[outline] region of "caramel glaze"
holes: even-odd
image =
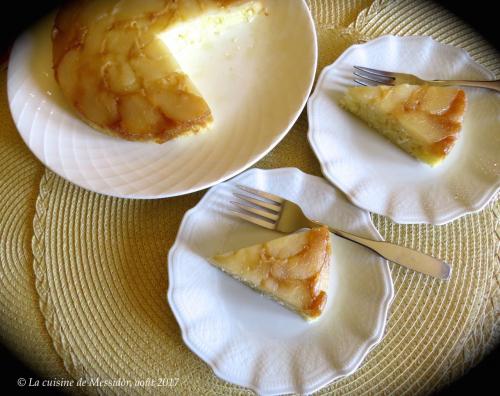
[[[277,258],[272,255],[265,243],[260,253],[260,266],[269,268],[267,275],[261,282],[260,287],[264,289],[266,284],[270,281],[275,283],[278,289],[283,288],[292,288],[296,287],[300,288],[306,292],[301,302],[302,306],[298,307],[307,317],[314,318],[320,316],[326,304],[327,299],[327,295],[326,291],[321,289],[325,286],[322,282],[323,278],[328,276],[327,272],[330,260],[331,248],[329,231],[326,227],[314,228],[309,234],[307,242],[299,252],[285,258]],[[296,267],[300,267],[304,270],[295,271],[273,271],[277,265],[286,268],[293,260]],[[279,272],[279,276],[275,273]]]
[[[445,130],[449,131],[450,135],[435,143],[429,148],[429,151],[440,156],[448,154],[457,139],[457,135],[461,128],[461,120],[465,111],[466,103],[466,97],[463,90],[458,90],[457,94],[451,103],[450,106],[446,112],[440,115],[429,115],[433,122],[437,123]]]
[[[408,112],[418,111],[424,114],[430,123],[434,124],[441,130],[449,134],[444,138],[434,143],[425,150],[435,155],[444,156],[450,151],[454,144],[461,129],[461,125],[462,117],[465,111],[466,103],[466,97],[463,90],[458,89],[456,94],[446,111],[440,114],[432,114],[422,110],[420,106],[422,99],[427,91],[428,86],[422,86],[410,97],[408,101],[403,107],[403,111]]]

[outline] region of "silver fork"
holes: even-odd
[[[231,210],[239,217],[249,222],[262,227],[284,233],[291,233],[301,229],[322,226],[320,222],[314,221],[308,218],[297,204],[276,195],[241,185],[236,186],[248,194],[232,193],[243,202],[230,201],[238,210]],[[386,259],[413,270],[442,279],[449,279],[451,272],[451,267],[443,261],[412,249],[382,241],[378,241],[362,237],[331,227],[327,226],[333,234],[357,243],[370,249]]]
[[[355,75],[354,81],[359,84],[364,86],[371,85],[376,85],[380,84],[385,85],[396,85],[401,84],[424,85],[447,86],[465,86],[491,89],[500,92],[500,80],[478,81],[480,80],[424,80],[414,75],[410,74],[393,72],[358,66],[354,66],[353,74]]]

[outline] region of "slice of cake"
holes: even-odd
[[[249,0],[84,0],[67,3],[57,14],[52,35],[53,49],[53,66],[56,79],[64,95],[85,121],[97,130],[129,140],[164,142],[182,135],[195,133],[207,127],[212,121],[212,113],[208,104],[189,77],[181,69],[166,42],[180,41],[179,46],[185,47],[213,32],[220,33],[226,27],[250,21],[264,9],[259,1]]]
[[[433,166],[438,164],[448,155],[459,135],[462,125],[463,117],[466,107],[466,97],[463,90],[452,87],[420,86],[404,84],[395,86],[353,87],[349,89],[339,104],[363,120],[395,144],[416,158]]]
[[[327,228],[321,227],[307,231],[289,235],[260,244],[215,256],[210,260],[212,264],[254,289],[276,300],[280,303],[302,315],[305,319],[310,320],[318,318],[323,311],[326,304],[331,252],[330,234]]]

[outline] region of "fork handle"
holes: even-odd
[[[330,232],[336,235],[357,243],[370,249],[386,259],[395,263],[413,270],[419,272],[441,279],[449,279],[451,274],[451,267],[445,262],[431,256],[409,248],[382,241],[377,241],[357,236],[344,231],[339,230],[329,227]]]
[[[485,88],[493,90],[500,92],[500,80],[477,81],[463,80],[433,80],[432,83],[437,85],[444,86],[463,86],[474,87]]]

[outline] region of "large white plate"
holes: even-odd
[[[309,140],[321,164],[324,175],[345,193],[357,206],[379,214],[385,215],[400,223],[420,223],[443,224],[463,215],[483,208],[500,187],[500,95],[488,90],[467,88],[468,104],[461,137],[447,159],[439,167],[432,168],[412,158],[338,105],[338,101],[348,87],[353,85],[352,65],[358,65],[389,70],[413,73],[429,79],[437,78],[494,79],[492,73],[473,61],[465,51],[451,46],[441,44],[427,37],[405,37],[385,36],[364,44],[352,46],[336,62],[324,69],[308,105],[309,127]]]
[[[196,207],[187,212],[183,220],[175,243],[169,253],[169,281],[168,300],[180,326],[183,338],[188,347],[209,365],[219,377],[263,394],[310,393],[338,378],[349,374],[356,370],[368,352],[383,336],[388,308],[393,295],[393,287],[387,262],[366,248],[337,237],[332,237],[333,254],[327,305],[322,317],[314,323],[308,323],[299,316],[238,282],[209,264],[205,258],[225,251],[272,239],[282,235],[242,221],[231,215],[229,204],[237,183],[255,187],[291,199],[300,204],[308,215],[330,225],[369,237],[381,239],[367,213],[349,203],[342,193],[321,178],[308,175],[293,167],[273,170],[252,169],[232,180],[212,188]]]
[[[304,106],[311,89],[316,68],[317,46],[313,21],[304,0],[264,0],[268,16],[259,16],[252,23],[230,28],[220,36],[208,38],[207,42],[191,51],[181,51],[176,55],[180,65],[192,78],[212,108],[215,120],[212,129],[201,135],[183,138],[163,144],[128,142],[96,132],[80,120],[64,101],[53,78],[50,38],[53,15],[25,34],[16,41],[10,58],[8,76],[8,95],[14,120],[26,144],[45,165],[66,179],[89,190],[113,196],[132,198],[155,198],[179,195],[202,189],[233,176],[253,164],[273,148],[285,135],[296,120]]]

